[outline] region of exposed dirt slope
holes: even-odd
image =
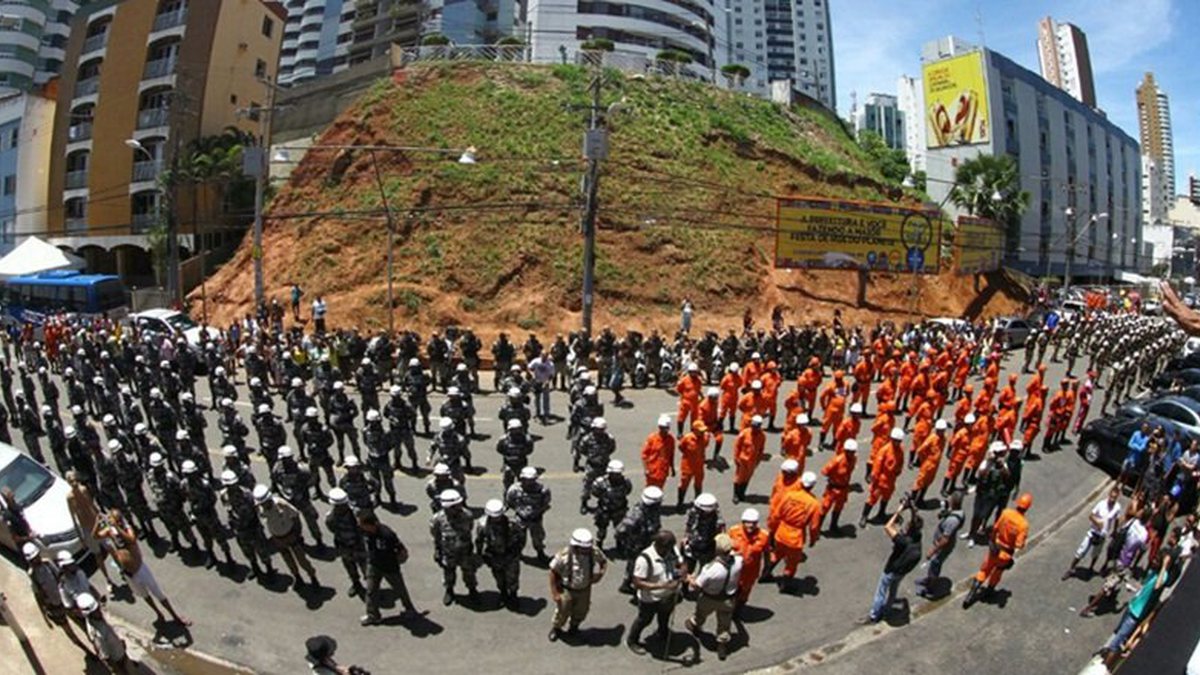
[[[611,153],[601,174],[596,325],[673,326],[680,299],[691,296],[702,325],[734,325],[748,306],[764,318],[777,303],[790,307],[795,321],[828,317],[836,306],[854,317],[905,319],[915,310],[928,316],[1010,312],[1017,306],[1011,286],[997,281],[980,297],[970,277],[919,278],[920,299],[912,300],[912,277],[873,276],[864,307],[856,307],[857,280],[853,273],[773,270],[773,194],[805,194],[876,200],[896,196],[836,123],[811,111],[790,112],[760,100],[676,81],[627,79],[613,73],[605,88],[604,105],[624,96],[624,111],[612,120]],[[323,133],[317,144],[478,148],[478,164],[460,165],[454,152],[374,153],[397,230],[394,265],[396,326],[424,328],[465,323],[488,335],[500,327],[548,331],[578,327],[581,301],[580,140],[588,112],[570,107],[587,103],[587,73],[574,67],[455,64],[410,68],[375,86]],[[285,302],[290,281],[328,298],[331,324],[377,328],[387,326],[386,226],[371,153],[365,150],[311,149],[271,201],[264,240],[267,293]],[[250,236],[208,285],[210,316],[221,325],[250,310],[254,293]]]

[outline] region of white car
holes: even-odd
[[[131,324],[139,325],[142,329],[165,335],[173,336],[181,332],[191,349],[198,353],[205,341],[218,339],[220,335],[219,331],[208,326],[202,336],[202,328],[198,325],[187,315],[177,310],[163,309],[152,309],[129,315],[129,320]]]
[[[60,551],[70,551],[77,559],[86,553],[86,547],[80,539],[67,503],[67,498],[70,488],[66,481],[41,464],[11,445],[0,443],[0,488],[12,488],[16,502],[23,510],[25,518],[36,537],[47,550],[50,559]],[[4,519],[0,518],[0,544],[15,552],[19,549]]]

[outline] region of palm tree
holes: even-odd
[[[1030,203],[1030,194],[1020,189],[1019,169],[1015,160],[1009,155],[980,155],[964,162],[955,171],[955,184],[951,192],[951,198],[955,205],[972,215],[985,218],[1008,225],[1018,222]]]

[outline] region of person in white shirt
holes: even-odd
[[[626,646],[636,653],[644,653],[645,649],[641,641],[641,635],[653,619],[657,619],[657,630],[656,635],[660,642],[666,643],[669,619],[676,603],[682,580],[686,574],[674,534],[666,530],[661,530],[653,536],[653,543],[640,553],[635,561],[631,581],[633,586],[637,589],[638,613],[630,628]]]
[[[1122,507],[1119,501],[1119,487],[1113,486],[1106,497],[1095,504],[1089,516],[1090,527],[1077,549],[1073,559],[1062,577],[1064,581],[1074,575],[1078,565],[1090,552],[1092,556],[1087,570],[1093,571],[1107,539],[1113,532],[1117,521],[1122,511]]]
[[[529,362],[528,369],[533,379],[535,399],[535,413],[541,423],[545,425],[549,423],[550,411],[550,393],[553,386],[553,380],[555,372],[555,367],[552,360],[548,354],[544,352]]]
[[[716,556],[700,569],[699,574],[689,580],[691,586],[700,592],[693,615],[686,620],[685,627],[694,634],[698,634],[710,614],[716,613],[717,627],[716,637],[718,658],[723,661],[727,658],[729,642],[731,638],[730,630],[743,562],[742,556],[732,554],[732,541],[728,534],[722,533],[714,537]]]

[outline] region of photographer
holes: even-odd
[[[949,501],[943,502],[943,507],[939,515],[940,519],[935,532],[933,544],[926,556],[927,572],[925,576],[916,580],[917,594],[922,597],[931,598],[929,586],[935,579],[940,578],[942,567],[955,548],[958,532],[964,523],[965,517],[962,507],[963,493],[960,489],[950,495]]]
[[[336,640],[326,635],[319,635],[308,638],[305,643],[306,657],[310,672],[316,675],[371,675],[368,671],[356,665],[344,666],[339,665],[333,658],[338,646]]]
[[[870,613],[858,623],[865,624],[879,623],[894,603],[897,589],[903,578],[917,566],[921,558],[921,530],[923,523],[911,499],[905,497],[899,510],[893,514],[884,527],[884,531],[892,542],[892,549],[879,580]],[[910,513],[909,521],[905,528],[902,516],[906,511]]]

